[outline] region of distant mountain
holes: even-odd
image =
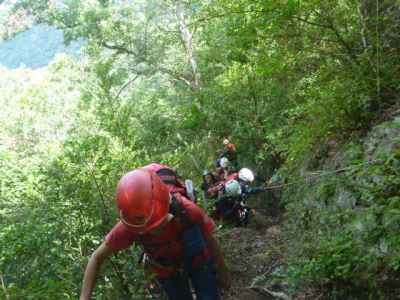
[[[46,25],[35,25],[29,29],[16,35],[15,37],[10,40],[6,41],[0,43],[0,64],[8,68],[13,69],[23,66],[34,69],[46,66],[58,53],[64,53],[72,55],[79,55],[84,41],[78,41],[71,43],[68,47],[64,43],[62,31]]]

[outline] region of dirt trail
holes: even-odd
[[[218,231],[217,235],[221,242],[225,255],[227,263],[232,275],[232,286],[230,290],[224,293],[223,300],[256,300],[275,299],[250,288],[254,277],[271,274],[276,268],[283,264],[283,259],[282,255],[285,245],[281,225],[279,218],[264,217],[269,224],[263,224],[262,228],[255,228],[253,224],[246,228],[242,227],[236,228],[225,228]]]

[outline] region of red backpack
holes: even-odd
[[[166,165],[157,163],[152,163],[148,165],[143,167],[143,169],[149,170],[156,173],[161,179],[168,187],[170,193],[178,193],[190,199],[190,198],[187,192],[185,184],[182,179],[178,176],[177,171],[172,168]]]

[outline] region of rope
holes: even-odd
[[[381,88],[380,69],[380,46],[381,48],[380,41],[380,37],[378,24],[380,15],[379,14],[379,0],[376,0],[376,24],[375,28],[376,32],[376,43],[377,41],[376,50],[376,64],[377,72],[376,83],[377,93],[378,99],[380,96]]]
[[[384,162],[381,160],[369,160],[369,161],[359,164],[350,166],[335,170],[329,171],[316,171],[317,175],[305,177],[299,180],[290,183],[277,185],[273,186],[268,186],[264,189],[269,190],[271,190],[280,189],[284,187],[295,185],[306,182],[311,185],[315,179],[320,177],[329,176],[360,167],[366,165],[374,165],[381,164]]]

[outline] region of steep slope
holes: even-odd
[[[270,225],[261,229],[257,229],[251,226],[248,228],[234,228],[222,231],[218,234],[223,243],[223,248],[226,255],[226,259],[232,274],[232,286],[229,291],[225,291],[223,300],[236,300],[240,299],[255,300],[267,299],[264,291],[260,290],[257,285],[253,285],[254,279],[260,276],[266,276],[282,266],[283,262],[282,252],[285,246],[281,225],[281,221],[277,218],[273,220],[269,217],[265,217],[270,219]]]

